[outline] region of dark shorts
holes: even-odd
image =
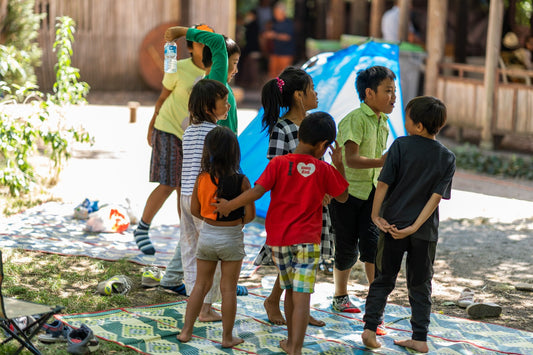
[[[182,148],[182,142],[179,138],[172,134],[158,130],[154,128],[152,135],[152,152],[150,168],[150,182],[157,182],[163,185],[167,185],[173,187],[181,187],[181,174],[183,153]]]
[[[333,199],[331,205],[333,224],[335,231],[335,267],[341,271],[349,269],[356,263],[359,253],[361,262],[375,263],[375,261],[379,231],[371,219],[371,214],[374,195],[374,188],[367,200],[361,200],[350,195],[348,199],[345,203],[340,203]]]

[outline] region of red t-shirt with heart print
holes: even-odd
[[[271,191],[271,199],[265,222],[265,227],[267,234],[267,245],[274,246],[285,246],[309,243],[320,244],[321,240],[322,218],[322,204],[325,193],[333,197],[338,196],[346,190],[348,184],[344,178],[333,166],[310,155],[296,154],[288,154],[275,157],[271,160],[262,174],[255,183],[260,185],[268,191]]]

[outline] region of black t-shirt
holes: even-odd
[[[243,174],[234,174],[234,175],[225,177],[220,180],[218,188],[218,195],[217,197],[226,199],[227,200],[231,200],[240,195],[242,191],[241,192],[241,188],[244,176]],[[223,216],[217,213],[217,221],[232,221],[240,219],[244,217],[245,213],[244,207],[240,207],[235,210],[231,211],[228,216]]]
[[[439,142],[435,140],[416,135],[397,138],[390,148],[383,168],[378,179],[389,186],[382,208],[382,216],[391,224],[395,224],[398,229],[407,227],[414,223],[433,193],[441,195],[443,199],[450,199],[452,180],[455,170],[455,155]],[[430,241],[437,241],[438,235],[439,216],[438,207],[435,211],[413,236],[418,239]]]

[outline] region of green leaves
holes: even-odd
[[[72,142],[90,142],[91,138],[87,132],[68,125],[63,107],[72,104],[84,103],[90,87],[87,83],[77,81],[80,77],[78,69],[71,67],[72,43],[74,39],[75,23],[71,18],[65,16],[57,18],[56,31],[56,40],[53,47],[57,54],[58,61],[55,66],[56,74],[56,82],[53,87],[53,94],[48,94],[43,102],[44,95],[38,91],[34,81],[30,80],[27,74],[28,68],[22,64],[32,62],[28,51],[18,49],[14,46],[0,46],[0,185],[6,186],[12,196],[18,196],[29,191],[32,185],[37,179],[30,157],[38,151],[52,162],[52,168],[57,177],[63,163],[71,156],[70,147]],[[22,31],[21,37],[35,38],[37,37]],[[40,101],[18,106],[18,102],[32,101],[36,99]],[[19,1],[20,4],[34,2],[35,1]],[[18,7],[10,6],[16,10],[22,10]],[[31,28],[37,32],[39,26]]]
[[[533,158],[513,155],[501,154],[481,150],[475,146],[467,144],[452,149],[456,156],[456,166],[468,170],[474,170],[478,172],[493,175],[498,175],[508,177],[521,178],[533,180]]]

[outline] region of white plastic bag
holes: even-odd
[[[89,218],[86,224],[85,230],[89,232],[115,232],[120,233],[126,230],[130,224],[130,220],[126,209],[120,206],[107,205],[101,208],[97,211],[89,215]]]

